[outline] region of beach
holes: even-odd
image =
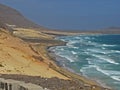
[[[42,32],[31,29],[16,28],[15,27],[12,35],[7,31],[3,29],[1,29],[0,43],[0,63],[0,72],[1,76],[0,77],[14,79],[20,80],[37,84],[52,90],[109,90],[94,81],[87,79],[83,76],[78,75],[65,69],[66,68],[61,67],[57,64],[56,63],[56,58],[54,58],[49,55],[50,51],[48,51],[48,48],[53,46],[64,45],[65,45],[65,42],[53,39],[57,36],[62,35],[71,35],[73,34],[71,33],[58,32],[54,31],[48,33],[50,34],[46,34],[46,32]],[[42,85],[41,80],[49,80],[49,82],[46,81],[45,84]],[[26,78],[31,78],[29,79],[24,79]],[[74,33],[73,33],[74,36],[76,34]],[[53,82],[53,84],[50,83]],[[55,81],[56,83],[56,84],[54,83]],[[48,86],[46,85],[47,83],[48,85]],[[38,78],[38,82],[37,80]],[[66,83],[67,81],[67,85]]]
[[[91,80],[97,81],[97,82],[101,84],[101,86],[114,88],[112,89],[117,90],[119,90],[119,69],[119,59],[120,47],[119,49],[120,41],[118,40],[117,40],[120,36],[119,34],[95,34],[89,35],[91,34],[87,34],[85,35],[67,36],[58,37],[55,39],[60,40],[67,42],[65,46],[59,46],[51,47],[49,50],[51,51],[51,55],[56,59],[57,64],[58,64],[66,69],[83,76]]]
[[[30,1],[23,3],[22,1],[21,5],[10,1],[10,3],[6,3],[0,4],[0,64],[0,88],[2,88],[3,82],[6,89],[12,86],[9,84],[16,85],[15,82],[10,82],[13,80],[23,82],[23,86],[19,84],[20,87],[25,86],[24,88],[31,83],[25,90],[31,87],[32,83],[35,88],[40,87],[44,89],[53,90],[120,90],[120,69],[119,71],[120,65],[120,29],[118,23],[111,23],[107,25],[109,20],[113,20],[110,18],[113,17],[112,12],[110,13],[106,12],[106,10],[118,11],[119,10],[114,10],[109,8],[109,5],[114,7],[114,3],[104,2],[97,3],[104,7],[108,6],[108,10],[106,7],[104,15],[97,12],[98,11],[104,11],[102,10],[97,10],[97,6],[94,12],[93,6],[98,4],[90,1],[91,6],[87,5],[87,1],[83,2],[79,3],[73,2],[59,3],[58,1],[54,2],[50,2],[50,8],[48,2],[46,6],[46,1],[40,5],[37,0],[34,4]],[[26,8],[26,4],[27,2],[31,9]],[[93,12],[93,15],[87,11]],[[32,8],[30,3],[34,6]],[[33,9],[35,13],[31,13],[32,12]],[[36,23],[32,22],[33,19]],[[8,0],[4,2],[9,2]],[[74,11],[71,13],[72,9]],[[6,85],[8,81],[7,88]],[[30,18],[31,20],[26,19]],[[82,8],[86,8],[85,10]],[[84,11],[83,13],[80,11]],[[109,18],[107,14],[109,14]],[[99,12],[100,13],[104,12]],[[117,19],[112,22],[117,20]]]

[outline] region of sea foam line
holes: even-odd
[[[111,78],[115,80],[120,81],[120,76],[111,76]]]
[[[106,44],[102,44],[102,46],[107,47],[114,47],[118,45],[112,45]]]
[[[109,62],[109,63],[118,65],[119,63],[116,62],[112,59],[108,57],[102,55],[98,55],[92,54],[92,56],[96,57],[102,60]]]
[[[96,70],[106,75],[115,80],[120,81],[120,72],[116,71],[104,70],[100,69],[102,68],[96,67]]]

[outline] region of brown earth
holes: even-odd
[[[47,50],[48,47],[58,45],[65,45],[65,42],[57,41],[59,40],[54,40],[55,36],[68,35],[84,34],[103,33],[107,33],[114,32],[114,30],[104,32],[104,30],[102,31],[97,31],[87,32],[89,31],[83,32],[85,31],[77,32],[64,32],[52,30],[48,31],[48,29],[46,29],[28,20],[22,15],[14,9],[11,8],[4,5],[0,4],[0,72],[1,76],[0,77],[7,78],[15,79],[23,81],[28,82],[34,83],[42,86],[50,88],[52,90],[109,90],[100,86],[95,82],[87,79],[82,76],[77,75],[57,66],[54,62],[53,58],[49,57]],[[116,33],[120,32],[117,29],[115,33]]]
[[[34,57],[40,58],[44,60],[45,59],[41,56],[44,56],[42,52],[41,55],[40,55],[32,50],[32,46],[29,44],[28,44],[22,40],[16,37],[11,36],[9,33],[4,31],[5,30],[0,30],[0,65],[1,65],[0,69],[0,73],[5,74],[14,74],[27,75],[38,76],[51,78],[52,77],[57,77],[65,79],[67,79],[66,77],[60,74],[54,70],[50,68],[49,69],[49,65],[45,63],[41,60],[40,62],[40,60],[36,60],[36,58]]]
[[[33,83],[37,84],[41,86],[46,87],[52,90],[105,90],[105,88],[103,88],[96,83],[96,82],[86,79],[82,76],[77,75],[66,70],[62,68],[57,66],[54,62],[52,58],[49,57],[47,50],[46,50],[48,46],[60,45],[64,45],[66,43],[56,40],[54,40],[55,35],[52,34],[54,33],[46,34],[42,32],[36,31],[32,29],[14,28],[14,32],[12,34],[5,30],[1,28],[0,31],[0,72],[2,76],[0,77],[15,79]],[[61,32],[60,35],[62,35]]]

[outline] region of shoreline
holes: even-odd
[[[82,88],[82,90],[106,90],[110,90],[112,89],[105,88],[96,82],[95,82],[80,75],[75,74],[74,72],[70,72],[70,71],[62,67],[58,66],[55,62],[56,59],[50,56],[49,55],[48,48],[56,46],[67,45],[63,41],[57,40],[50,36],[41,34],[40,33],[39,38],[36,38],[39,33],[40,32],[33,32],[28,30],[28,32],[23,31],[21,32],[25,34],[24,38],[28,38],[25,40],[24,41],[22,37],[20,37],[21,35],[20,31],[17,32],[17,34],[11,35],[6,33],[2,33],[1,31],[2,36],[1,35],[1,41],[2,43],[1,48],[4,49],[5,53],[5,55],[2,50],[1,52],[3,55],[0,57],[5,57],[7,52],[8,57],[5,58],[4,63],[4,64],[2,63],[1,69],[4,69],[4,72],[1,72],[2,75],[7,74],[6,79],[8,76],[12,76],[9,78],[14,79],[15,74],[17,74],[16,77],[16,79],[20,80],[21,78],[21,75],[29,75],[27,76],[22,76],[26,78],[30,76],[39,76],[43,78],[44,76],[44,80],[46,81],[46,84],[43,85],[49,84],[49,86],[55,89],[50,89],[53,90],[81,90],[77,88]],[[57,81],[61,83],[61,86],[57,83],[51,85],[51,83],[55,83],[49,78],[53,78],[54,77],[57,77]],[[36,81],[39,77],[35,80],[34,81],[34,77],[31,77],[31,81],[29,81],[33,83],[36,82],[37,84],[37,81]],[[46,79],[48,80],[49,79],[50,81],[50,83],[47,82]],[[75,89],[68,89],[68,87],[69,85],[69,88],[73,88]],[[60,89],[62,88],[66,87],[65,88],[67,89]],[[32,38],[32,39],[29,37],[30,35]],[[3,41],[2,37],[4,38],[4,40]],[[67,82],[68,82],[68,84],[64,83]],[[39,83],[41,83],[42,84],[40,80]],[[12,71],[15,70],[16,72]],[[55,80],[56,82],[56,79],[54,78]],[[22,79],[23,81],[25,80],[23,79]],[[56,86],[56,88],[53,87]],[[32,35],[34,34],[35,36]],[[15,35],[16,37],[13,36]],[[3,37],[8,37],[6,38]],[[1,61],[3,60],[2,58]],[[27,65],[27,70],[26,68]],[[14,68],[9,68],[12,67]],[[13,58],[14,56],[14,60]],[[9,42],[10,41],[12,42]],[[14,43],[16,44],[13,44]],[[8,46],[5,46],[6,45]],[[7,60],[9,61],[6,61]],[[59,86],[59,89],[58,88]]]
[[[68,67],[67,67],[63,65],[62,64],[59,60],[64,59],[63,61],[67,59],[55,54],[55,52],[51,50],[51,48],[55,48],[56,46],[66,46],[67,42],[66,41],[64,45],[63,44],[61,45],[54,45],[48,46],[46,50],[49,58],[61,69],[65,69],[62,71],[64,74],[70,73],[67,75],[69,76],[76,79],[80,80],[84,83],[88,84],[94,87],[94,85],[97,89],[94,90],[99,90],[100,88],[104,88],[106,90],[111,90],[111,87],[107,86],[104,84],[103,84],[98,80],[90,79],[90,78],[83,75],[81,74],[83,73],[79,74],[81,73],[77,73],[73,70]],[[57,36],[54,38],[55,39]]]

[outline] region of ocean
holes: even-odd
[[[58,56],[59,56],[65,59],[62,59],[58,60],[58,64],[59,63],[64,67],[66,67],[74,71],[75,72],[80,74],[90,79],[95,80],[102,84],[103,85],[113,88],[115,90],[120,90],[120,35],[103,35],[99,34],[101,35],[86,35],[68,36],[63,36],[55,38],[66,42],[67,42],[66,46],[61,46],[51,47],[51,50]]]

